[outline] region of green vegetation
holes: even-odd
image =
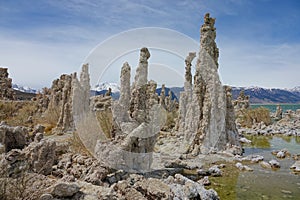
[[[245,147],[249,147],[262,148],[269,148],[271,147],[270,142],[269,140],[273,138],[272,137],[257,135],[258,136],[254,135],[245,135],[246,138],[252,141],[251,142],[250,144],[244,144]]]
[[[225,168],[223,169],[222,170],[222,177],[209,177],[210,182],[211,180],[211,185],[205,188],[208,189],[215,189],[218,194],[221,200],[231,200],[236,199],[237,195],[236,190],[238,188],[236,188],[238,180],[239,174],[240,173],[238,169],[234,166],[234,163],[227,163]]]

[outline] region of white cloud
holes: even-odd
[[[1,45],[0,54],[1,66],[5,66],[9,68],[10,77],[12,77],[14,83],[17,83],[35,88],[49,87],[54,79],[59,77],[62,73],[70,73],[78,70],[84,59],[84,55],[88,52],[91,47],[82,45],[77,45],[34,43],[11,38],[4,38],[0,36]]]
[[[247,42],[231,42],[227,41],[220,44],[220,70],[224,83],[237,86],[257,86],[285,88],[291,88],[300,84],[299,74],[300,68],[299,64],[300,60],[299,54],[300,50],[300,44],[291,44],[269,45],[259,44]]]
[[[43,22],[39,25],[22,29],[10,29],[3,27],[0,34],[1,47],[0,52],[0,65],[8,66],[11,74],[16,82],[33,87],[49,86],[52,80],[61,74],[77,71],[89,51],[111,35],[134,27],[151,26],[169,27],[194,36],[198,42],[199,27],[205,12],[212,12],[212,17],[237,14],[239,6],[254,5],[247,0],[231,0],[222,2],[206,1],[190,1],[186,0],[178,1],[140,1],[120,0],[112,1],[106,0],[102,1],[94,0],[63,0],[61,1],[44,1],[43,6],[50,10],[54,9],[52,23]],[[226,35],[217,40],[220,47],[220,73],[225,84],[244,86],[257,85],[271,87],[292,87],[296,85],[300,85],[298,76],[299,72],[299,44],[282,44],[270,46],[258,44],[252,41],[227,41]],[[179,54],[184,58],[188,52],[198,50],[198,46],[187,44],[177,36],[173,38],[169,35],[164,35],[160,33],[153,33],[149,35],[143,33],[127,40],[123,38],[110,43],[106,43],[95,59],[101,59],[100,63],[91,61],[93,81],[99,78],[99,68],[109,65],[110,62],[114,63],[115,70],[108,76],[103,78],[118,80],[119,71],[125,58],[134,68],[138,61],[138,52],[127,57],[124,53],[144,46],[153,47],[168,46],[169,53],[164,60],[156,50],[148,62],[158,64],[155,69],[171,67],[182,73],[184,69],[184,63],[171,53]],[[12,8],[2,5],[0,9],[4,13],[9,13],[7,9],[12,9],[14,13],[14,21],[21,17],[16,15],[21,12],[23,8]],[[238,32],[243,36],[249,29]],[[36,9],[29,7],[30,12]],[[217,18],[220,25],[222,19]],[[223,33],[231,33],[223,29]],[[7,19],[2,18],[2,22]],[[58,16],[54,15],[57,11]],[[234,4],[237,8],[232,7]]]
[[[148,27],[149,28],[134,29],[115,35],[98,45],[90,54],[85,61],[90,63],[91,81],[92,85],[95,85],[99,82],[109,81],[109,78],[115,82],[118,80],[120,70],[123,62],[128,61],[131,66],[136,66],[139,59],[139,49],[143,47],[148,47],[152,54],[149,60],[149,63],[156,63],[155,67],[160,66],[166,68],[162,72],[167,71],[170,69],[177,71],[183,75],[184,73],[184,60],[190,51],[197,51],[199,47],[197,42],[187,36],[173,30],[167,29]],[[174,86],[174,80],[167,74],[157,73],[157,77],[165,78],[165,84],[172,83]],[[178,80],[176,85],[183,85],[182,80]]]

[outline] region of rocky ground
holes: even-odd
[[[282,134],[290,136],[299,136],[300,111],[281,114],[279,109],[272,121],[268,112],[263,109],[255,111],[249,109],[249,98],[242,94],[237,101],[231,102],[231,87],[223,86],[218,75],[218,62],[219,50],[215,42],[216,34],[215,19],[206,14],[201,29],[201,46],[197,60],[196,73],[192,82],[191,64],[197,53],[191,52],[186,58],[185,90],[181,95],[179,105],[166,95],[164,85],[160,95],[156,93],[157,82],[148,81],[148,60],[151,56],[149,51],[145,46],[140,50],[139,61],[133,83],[130,82],[131,68],[127,61],[123,65],[120,78],[121,86],[119,99],[113,102],[109,91],[104,96],[90,97],[90,82],[88,64],[84,64],[78,78],[76,73],[68,75],[64,74],[52,82],[51,88],[45,88],[30,101],[14,101],[15,95],[11,88],[11,81],[8,77],[7,69],[0,68],[1,79],[0,128],[0,199],[10,200],[17,199],[63,200],[74,199],[82,200],[97,199],[154,199],[196,199],[207,200],[220,198],[210,180],[229,174],[235,170],[252,171],[251,163],[255,163],[264,168],[275,169],[281,167],[277,159],[265,160],[263,156],[242,156],[242,143],[252,143],[244,136],[249,135],[265,135]],[[276,158],[292,157],[296,161],[290,168],[295,174],[300,172],[299,154],[291,155],[285,148],[272,152]]]
[[[78,145],[71,134],[62,136],[48,136],[44,137],[43,128],[39,127],[34,138],[29,138],[27,128],[17,127],[11,127],[2,123],[0,127],[1,138],[3,142],[1,158],[0,157],[1,173],[1,199],[106,199],[183,199],[188,197],[190,199],[218,199],[218,196],[214,190],[205,190],[204,183],[208,175],[215,175],[222,172],[217,168],[206,171],[201,170],[202,166],[188,166],[188,164],[180,160],[170,163],[162,170],[156,170],[143,174],[129,173],[125,171],[112,169],[91,156],[82,152],[78,153]],[[198,177],[187,178],[182,171],[185,169],[193,169],[197,171]]]
[[[156,145],[152,170],[145,173],[130,173],[122,170],[118,170],[108,167],[105,163],[101,163],[86,151],[82,150],[84,146],[71,134],[46,136],[42,126],[36,126],[33,131],[35,137],[28,133],[31,131],[24,127],[12,127],[1,122],[0,131],[0,137],[2,142],[0,162],[1,168],[1,199],[124,199],[220,199],[213,189],[206,189],[210,182],[210,177],[221,177],[226,171],[227,166],[233,164],[239,171],[252,171],[251,165],[257,162],[262,168],[271,169],[281,168],[278,159],[291,157],[296,161],[290,168],[295,173],[300,173],[300,155],[291,155],[285,148],[274,152],[274,159],[265,161],[263,156],[235,156],[229,152],[218,152],[214,154],[193,156],[173,153],[180,143],[180,137],[168,132],[161,132]]]

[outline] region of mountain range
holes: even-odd
[[[12,88],[16,91],[18,91],[26,93],[32,93],[36,94],[38,91],[36,89],[32,89],[32,88],[26,86],[22,86],[18,84],[12,84]]]
[[[236,100],[238,96],[241,91],[244,90],[245,94],[250,96],[250,103],[253,104],[266,104],[287,103],[291,103],[293,104],[300,103],[300,86],[290,89],[275,89],[277,88],[270,89],[258,87],[232,87],[232,98]],[[174,87],[170,89],[175,93],[175,95],[179,98],[180,96],[180,92],[184,90],[183,89],[182,87]]]
[[[250,103],[255,104],[264,104],[287,103],[300,103],[300,86],[295,87],[291,89],[278,89],[274,88],[270,89],[260,87],[256,87],[254,86],[252,87],[232,87],[232,91],[233,99],[237,99],[238,96],[241,91],[244,90],[245,94],[250,96]],[[105,83],[100,85],[102,90],[96,90],[98,95],[99,94],[103,94],[107,91],[109,87],[113,86],[112,91],[114,91],[112,96],[115,98],[119,98],[119,91],[120,87],[116,84],[109,83],[109,84]],[[172,99],[174,99],[178,100],[180,97],[180,92],[184,91],[183,87],[172,87],[170,88],[166,88],[166,94],[167,96],[169,90],[173,91],[172,92]],[[161,91],[161,88],[159,88],[156,91],[159,95]]]
[[[289,103],[294,103],[292,104],[300,103],[300,85],[291,89],[278,89],[274,88],[270,89],[259,87],[232,87],[232,95],[233,99],[236,99],[241,91],[244,90],[245,94],[250,96],[250,103],[255,104],[266,104]],[[114,99],[118,99],[120,94],[120,86],[116,83],[110,83],[106,82],[97,85],[91,89],[91,94],[92,96],[105,94],[110,87],[112,90],[112,96]],[[16,92],[22,96],[29,93],[31,96],[38,92],[37,90],[27,87],[21,86],[13,83],[13,88]],[[170,89],[172,93],[172,99],[179,100],[180,96],[180,92],[184,91],[183,87],[175,87],[167,88],[166,86],[166,97]],[[161,88],[159,88],[155,91],[159,94],[161,93]]]

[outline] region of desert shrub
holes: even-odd
[[[53,124],[49,124],[45,123],[43,124],[45,127],[45,135],[51,135],[52,132],[51,132],[53,128],[54,128],[57,126]]]
[[[36,199],[42,194],[42,190],[36,190],[36,188],[32,187],[33,183],[34,181],[35,183],[35,174],[31,174],[27,172],[28,170],[28,165],[22,167],[24,168],[20,168],[17,170],[19,170],[18,174],[14,174],[11,176],[9,176],[8,168],[3,165],[2,166],[0,170],[0,199],[3,200],[31,200]]]
[[[8,177],[7,168],[8,167],[4,166],[0,168],[0,199],[3,200],[7,200],[7,195],[8,181]]]
[[[46,128],[48,124],[50,128],[51,127],[56,127],[58,121],[60,116],[60,111],[59,106],[55,106],[57,107],[52,107],[51,109],[47,109],[47,110],[43,115],[39,121],[39,123],[47,125],[46,126]]]
[[[31,122],[28,121],[28,120],[30,116],[34,116],[36,112],[36,102],[30,101],[21,101],[23,102],[17,101],[1,101],[0,104],[0,121],[4,120],[9,124],[13,126],[23,125],[21,126],[23,126]]]
[[[267,125],[270,125],[271,123],[270,111],[267,108],[261,107],[253,109],[248,109],[242,110],[239,116],[240,122],[243,127],[252,127],[253,123],[253,122],[260,123],[258,122],[263,122]]]
[[[15,113],[17,112],[18,108],[16,105],[17,104],[13,101],[0,101],[0,120],[6,120],[14,116]]]
[[[17,115],[12,118],[11,124],[16,126],[19,125],[25,125],[31,122],[28,121],[29,117],[30,117],[34,116],[36,112],[36,106],[35,102],[28,102],[21,107],[16,114]]]

